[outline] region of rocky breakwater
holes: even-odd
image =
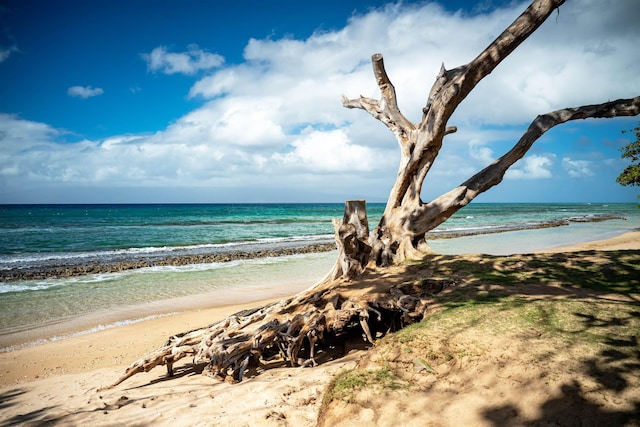
[[[311,253],[327,252],[335,249],[335,243],[326,243],[299,247],[274,249],[270,250],[240,251],[206,254],[196,254],[154,258],[136,259],[114,262],[90,262],[74,264],[60,264],[34,268],[14,268],[0,271],[0,281],[8,282],[28,280],[36,280],[51,279],[96,274],[122,272],[128,270],[161,266],[179,266],[197,264],[219,263],[257,258],[274,257]]]

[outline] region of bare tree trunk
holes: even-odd
[[[369,235],[369,228],[366,210],[366,202],[363,200],[345,201],[344,216],[342,220],[334,219],[333,223],[335,231],[335,239],[338,250],[338,257],[332,273],[330,275],[333,280],[337,279],[341,277],[352,278],[359,276],[363,272],[369,261],[369,256],[371,249],[368,243]]]
[[[344,107],[364,109],[387,126],[398,139],[401,155],[398,174],[379,225],[369,234],[365,201],[346,202],[344,219],[334,221],[339,257],[332,272],[320,283],[296,296],[265,307],[240,313],[204,328],[171,337],[166,345],[133,363],[113,386],[140,372],[145,372],[159,365],[166,365],[171,376],[176,361],[192,354],[195,363],[206,363],[205,373],[238,382],[250,362],[261,363],[279,358],[294,366],[315,365],[316,346],[329,334],[336,335],[358,327],[370,343],[377,337],[373,323],[381,324],[383,332],[423,319],[427,304],[421,295],[424,291],[386,277],[383,282],[371,279],[379,271],[365,268],[372,263],[384,266],[420,256],[427,247],[424,234],[439,225],[481,193],[500,183],[507,169],[522,157],[542,134],[556,125],[572,120],[599,117],[631,116],[640,114],[640,97],[554,111],[537,117],[510,151],[480,172],[450,191],[427,203],[420,198],[424,180],[431,168],[447,134],[455,132],[456,128],[448,125],[449,118],[474,87],[543,23],[565,0],[536,0],[471,63],[449,70],[442,68],[429,94],[421,122],[414,124],[404,117],[398,107],[395,90],[385,70],[381,54],[372,56],[373,71],[381,92],[380,101],[362,97],[350,100],[343,96]]]
[[[424,182],[442,146],[445,136],[456,131],[456,126],[448,126],[448,121],[455,110],[477,84],[539,27],[553,11],[563,4],[565,0],[535,0],[522,14],[479,55],[469,63],[448,71],[443,65],[429,94],[421,122],[413,124],[399,110],[394,87],[385,70],[382,54],[372,55],[373,72],[381,93],[381,100],[362,97],[351,100],[343,96],[343,105],[348,108],[358,108],[366,111],[386,125],[397,139],[402,154],[397,176],[380,223],[371,234],[368,245],[372,248],[370,256],[379,267],[421,256],[422,252],[429,249],[424,239],[425,233],[441,224],[481,193],[500,183],[507,169],[524,156],[536,140],[549,129],[566,121],[589,118],[606,118],[620,116],[631,116],[640,114],[640,97],[559,110],[538,116],[511,150],[492,164],[452,190],[427,203],[423,202],[420,197]]]

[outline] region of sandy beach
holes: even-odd
[[[581,244],[564,246],[543,250],[545,252],[566,252],[592,250],[631,250],[640,249],[640,231],[633,231],[608,239],[582,243]]]
[[[218,425],[233,426],[280,425],[315,426],[325,387],[336,372],[354,366],[363,355],[363,351],[354,351],[342,359],[312,368],[272,369],[234,385],[223,383],[178,366],[176,376],[169,380],[163,367],[138,375],[115,388],[99,393],[97,389],[114,381],[130,363],[163,344],[170,335],[204,326],[241,310],[262,305],[281,298],[265,289],[263,300],[240,304],[229,304],[203,309],[187,310],[177,314],[7,352],[0,354],[0,425],[42,425],[47,422],[63,425],[144,425],[201,426]],[[611,239],[552,249],[544,252],[563,252],[583,250],[613,250],[640,249],[640,232],[634,231]]]

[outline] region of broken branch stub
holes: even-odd
[[[335,231],[335,239],[338,250],[338,258],[332,274],[332,279],[337,279],[341,277],[351,279],[360,275],[366,267],[369,261],[369,256],[371,252],[371,248],[368,243],[369,235],[369,229],[366,208],[366,202],[363,200],[351,200],[345,202],[345,208],[343,220],[334,219],[333,224]]]

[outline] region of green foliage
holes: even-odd
[[[396,390],[403,387],[402,382],[392,374],[388,365],[387,365],[378,370],[353,369],[344,371],[336,376],[329,387],[324,399],[325,405],[334,400],[340,400],[348,403],[352,402],[356,392],[366,388],[377,388],[383,390]]]
[[[627,186],[640,186],[640,125],[629,131],[622,131],[623,134],[630,132],[635,132],[636,140],[625,146],[620,148],[622,159],[630,159],[631,164],[623,170],[617,178],[616,181],[622,185]]]

